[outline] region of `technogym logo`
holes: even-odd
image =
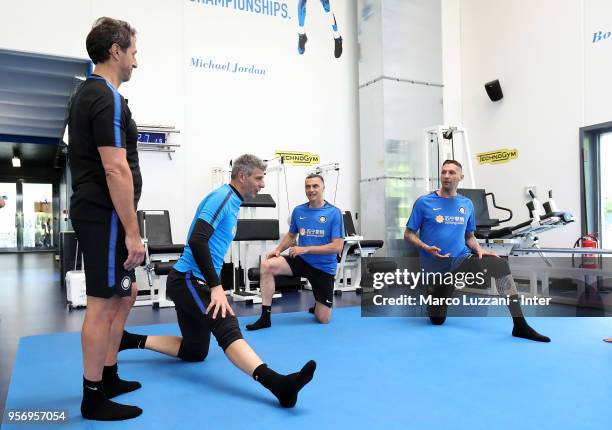
[[[612,32],[610,31],[604,32],[606,31],[598,31],[593,33],[592,42],[593,44],[596,43],[612,38]]]
[[[218,7],[224,8],[228,10],[235,11],[245,12],[259,15],[282,18],[283,19],[290,19],[288,12],[288,7],[286,3],[282,1],[270,0],[187,0],[194,5]]]

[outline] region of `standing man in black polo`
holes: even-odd
[[[144,259],[144,248],[140,237],[136,214],[136,207],[141,193],[142,183],[137,154],[137,129],[126,101],[118,91],[121,84],[129,80],[133,69],[137,67],[135,30],[126,22],[104,17],[97,20],[86,39],[86,48],[95,68],[92,75],[81,85],[72,99],[69,116],[69,154],[73,193],[70,206],[70,216],[80,247],[83,251],[87,289],[87,309],[82,329],[82,344],[84,369],[81,411],[84,418],[96,420],[123,420],[136,417],[143,412],[140,408],[109,401],[112,397],[141,388],[139,383],[120,379],[117,372],[117,352],[126,320],[137,293],[134,270]]]

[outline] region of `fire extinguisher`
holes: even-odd
[[[596,234],[592,233],[587,233],[587,234],[578,239],[574,244],[574,248],[578,247],[583,248],[598,248],[598,242]],[[594,254],[584,253],[586,254],[582,254],[582,262],[581,267],[593,269],[598,267],[597,256]]]

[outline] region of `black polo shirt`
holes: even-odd
[[[114,208],[108,188],[104,169],[99,152],[98,147],[108,146],[126,149],[126,157],[132,173],[134,189],[134,204],[136,209],[141,193],[142,181],[139,165],[137,147],[137,128],[125,100],[110,83],[100,76],[93,74],[78,88],[71,102],[68,125],[69,139],[69,160],[71,172],[73,193],[70,205],[70,218],[97,221],[108,219],[108,212]]]

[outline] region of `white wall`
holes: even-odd
[[[580,233],[580,201],[579,128],[586,124],[583,111],[592,104],[585,103],[585,68],[590,66],[584,55],[584,38],[588,33],[583,21],[583,0],[443,0],[443,29],[445,123],[464,125],[470,132],[470,142],[475,153],[505,148],[519,150],[519,158],[502,165],[474,165],[477,185],[494,192],[500,205],[511,207],[517,222],[527,218],[525,186],[535,185],[543,201],[548,189],[553,189],[558,207],[573,213],[578,222],[540,236],[542,245],[570,247]],[[499,78],[504,94],[503,100],[494,103],[489,100],[484,89],[484,83]],[[599,119],[612,119],[612,106],[604,113],[598,107]],[[587,1],[588,9],[597,2]],[[612,14],[608,14],[607,22],[612,21]],[[608,67],[607,86],[611,76]]]
[[[612,2],[608,0],[586,0],[584,11],[584,52],[585,76],[584,83],[585,105],[585,125],[590,125],[612,121]]]
[[[182,145],[170,161],[165,154],[140,152],[144,185],[140,209],[171,209],[174,241],[183,241],[196,205],[211,188],[211,167],[227,168],[229,160],[244,152],[254,153],[264,158],[272,158],[276,149],[307,151],[320,154],[322,163],[340,162],[341,168],[336,205],[354,212],[359,208],[358,180],[359,167],[357,99],[356,18],[355,1],[339,0],[332,3],[344,44],[344,52],[340,60],[333,57],[333,40],[329,22],[319,2],[308,2],[306,29],[309,38],[304,56],[297,55],[297,6],[295,1],[276,0],[287,7],[287,18],[270,16],[184,0],[153,2],[141,0],[97,2],[93,0],[60,0],[53,2],[27,2],[3,0],[0,16],[0,48],[86,58],[85,38],[94,20],[104,15],[126,20],[138,30],[137,42],[139,67],[133,74],[132,80],[121,87],[120,92],[128,99],[134,117],[139,124],[175,125],[181,132],[174,140]],[[191,56],[252,64],[267,68],[267,76],[261,77],[197,70],[190,66]],[[302,181],[307,169],[302,167],[287,167],[290,206],[305,202]],[[328,200],[334,200],[335,174],[328,177]],[[272,174],[266,190],[276,198],[276,178]],[[280,204],[283,209],[280,220],[288,218],[283,184]],[[286,231],[286,225],[281,221],[281,230]]]

